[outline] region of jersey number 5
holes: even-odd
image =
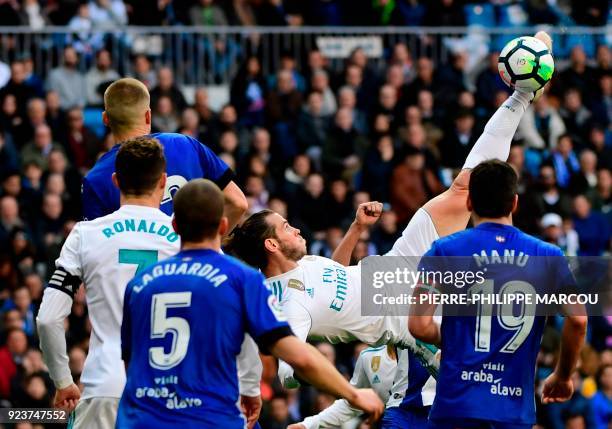
[[[163,370],[167,370],[172,368],[179,364],[185,357],[187,353],[190,336],[190,327],[188,321],[181,317],[172,316],[168,318],[167,310],[173,308],[190,307],[191,303],[191,292],[166,292],[152,295],[151,312],[151,339],[164,339],[168,334],[172,335],[172,343],[169,353],[165,353],[163,345],[149,348],[149,362],[152,367]]]

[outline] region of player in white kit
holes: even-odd
[[[140,137],[121,144],[117,157],[114,181],[121,191],[121,208],[109,215],[77,224],[68,237],[56,262],[56,268],[45,290],[37,322],[43,356],[57,390],[55,406],[72,409],[76,406],[73,427],[91,429],[114,428],[118,404],[126,379],[121,354],[120,333],[123,311],[123,298],[126,285],[136,272],[157,261],[178,253],[180,241],[172,226],[172,218],[159,210],[166,183],[164,149],[157,140],[147,137]],[[68,364],[64,326],[64,320],[70,313],[74,294],[82,281],[85,285],[86,297],[92,329],[88,354],[80,380],[84,387],[82,395],[73,381]],[[242,364],[240,370],[240,389],[243,396],[255,397],[259,395],[260,372],[253,361],[259,361],[256,347],[251,352],[248,365]],[[244,346],[242,359],[248,358]]]
[[[397,354],[394,346],[388,345],[374,348],[370,347],[361,352],[356,362],[354,371],[350,383],[359,388],[372,388],[385,404],[389,398],[396,372],[397,364]],[[351,407],[345,399],[338,399],[333,404],[316,415],[306,417],[302,422],[290,425],[287,429],[315,429],[329,427],[338,427],[354,418],[363,415],[362,411]]]
[[[361,279],[359,266],[347,267],[352,250],[363,230],[376,221],[380,215],[382,207],[380,203],[373,202],[360,206],[356,218],[332,259],[315,256],[306,256],[306,244],[298,229],[294,228],[280,214],[267,210],[253,214],[230,236],[225,249],[249,264],[262,270],[273,293],[277,295],[292,329],[299,338],[324,339],[332,343],[345,342],[357,339],[374,346],[390,343],[409,348],[418,353],[426,352],[415,344],[407,329],[407,316],[361,316]],[[487,123],[483,132],[470,152],[462,169],[448,190],[429,201],[416,213],[388,255],[410,257],[421,257],[435,240],[466,228],[470,216],[467,201],[470,171],[481,162],[492,159],[505,161],[509,154],[512,138],[526,109],[537,94],[515,91],[498,109]],[[278,365],[280,381],[287,387],[297,386],[292,369],[282,362]],[[551,46],[550,36],[540,31],[536,36]],[[431,356],[424,356],[425,360],[432,362]]]

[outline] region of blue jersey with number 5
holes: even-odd
[[[535,424],[534,381],[536,361],[546,317],[537,317],[533,306],[503,305],[503,295],[529,294],[535,306],[535,294],[553,293],[563,287],[571,287],[574,280],[561,251],[556,247],[530,236],[511,226],[485,222],[474,228],[437,240],[422,259],[420,269],[427,271],[441,270],[441,265],[456,265],[451,271],[471,271],[479,280],[461,288],[454,285],[455,293],[469,295],[495,293],[498,301],[473,300],[470,312],[455,316],[447,315],[446,305],[441,327],[442,357],[434,404],[429,419],[473,419],[520,424]],[[482,280],[476,276],[480,270]]]
[[[128,363],[126,385],[120,402],[116,427],[121,429],[138,428],[152,429],[174,427],[186,428],[243,429],[245,422],[237,405],[239,396],[236,359],[246,332],[250,334],[264,353],[275,341],[291,333],[275,297],[267,290],[262,274],[231,257],[209,250],[187,250],[145,269],[128,284],[124,300],[124,314],[121,334],[123,360]]]
[[[223,190],[232,179],[234,175],[231,169],[207,147],[194,138],[176,133],[157,133],[150,135],[160,141],[164,149],[166,160],[167,183],[160,210],[171,216],[173,212],[172,197],[184,184],[193,179],[202,178],[208,179],[214,182]],[[83,216],[85,220],[92,220],[111,213],[120,207],[119,190],[113,185],[111,177],[115,169],[115,161],[120,145],[118,144],[99,159],[83,180],[82,197]]]

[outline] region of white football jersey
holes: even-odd
[[[294,333],[301,339],[325,340],[331,343],[349,342],[358,340],[372,346],[386,345],[390,343],[408,347],[415,343],[408,331],[407,317],[362,316],[361,301],[361,265],[347,267],[327,258],[309,255],[301,259],[296,268],[281,275],[266,279],[266,283],[271,292],[276,295]]]
[[[84,388],[83,399],[94,397],[113,397],[120,398],[125,384],[125,373],[121,355],[121,328],[125,287],[138,270],[179,252],[180,241],[171,224],[171,218],[158,209],[144,206],[125,205],[113,213],[97,219],[78,223],[68,237],[56,262],[56,266],[65,270],[68,274],[81,278],[85,285],[87,305],[92,328],[88,353],[81,378]],[[53,277],[49,284],[54,284]]]
[[[386,346],[382,346],[375,348],[368,348],[361,352],[355,366],[354,372],[350,382],[353,385],[358,388],[372,388],[385,404],[389,398],[391,389],[396,372],[397,366],[397,361],[390,356]],[[351,407],[345,399],[338,399],[330,406],[316,415],[305,418],[302,424],[308,429],[313,429],[333,427],[337,427],[353,418],[362,414],[362,411]]]

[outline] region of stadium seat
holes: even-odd
[[[568,55],[575,46],[581,45],[587,57],[594,57],[596,49],[595,41],[592,35],[586,34],[571,34],[566,37],[565,49],[565,53]]]
[[[498,25],[501,27],[510,27],[523,26],[528,25],[528,16],[522,6],[518,4],[511,5],[503,5],[499,6],[498,11]]]
[[[91,129],[99,138],[103,138],[106,132],[106,128],[102,121],[102,115],[103,109],[90,107],[84,109],[83,114],[84,121],[84,125]]]
[[[464,7],[466,21],[469,26],[473,25],[477,25],[482,26],[488,28],[492,28],[496,26],[494,6],[490,4],[469,4]]]

